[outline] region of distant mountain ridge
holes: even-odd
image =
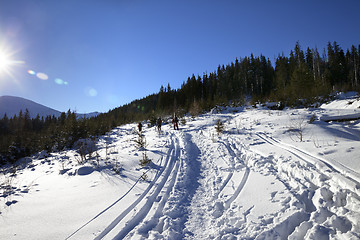
[[[40,117],[45,117],[49,115],[57,117],[61,116],[61,112],[51,108],[45,106],[30,100],[24,98],[12,96],[0,96],[0,118],[3,118],[6,112],[7,117],[10,118],[14,116],[14,115],[18,115],[21,109],[22,110],[24,114],[27,108],[28,109],[30,114],[30,118],[35,118],[39,114]],[[77,114],[79,118],[80,117],[91,117],[96,116],[100,113],[96,112],[92,112],[94,113],[84,114]]]

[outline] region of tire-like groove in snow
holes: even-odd
[[[141,175],[137,180],[129,189],[129,190],[118,199],[109,206],[94,217],[90,220],[84,224],[76,230],[70,235],[66,238],[64,239],[66,240],[71,238],[75,235],[81,230],[92,222],[100,216],[106,212],[118,203],[128,195],[134,188],[139,182],[142,178]],[[162,173],[164,168],[162,168],[162,170],[158,172],[155,176],[153,180],[144,193],[149,191]],[[167,156],[165,163],[165,167],[167,165],[170,155],[172,148],[170,147],[166,156]],[[120,222],[122,218],[126,216],[129,211],[127,213],[126,210],[122,213],[121,217]],[[159,165],[161,166],[163,159],[163,157],[161,157]],[[147,173],[150,169],[144,172]],[[142,196],[141,196],[137,199],[139,200]],[[170,145],[173,146],[173,143]],[[164,147],[166,145],[165,143]]]
[[[178,140],[176,140],[177,142],[174,149],[171,154],[171,159],[169,165],[166,170],[164,176],[161,181],[157,186],[153,194],[150,195],[144,205],[133,218],[129,221],[127,223],[123,229],[113,238],[116,239],[122,239],[132,230],[137,226],[138,226],[143,219],[147,216],[161,190],[163,189],[165,184],[168,180],[172,172],[174,180],[179,168],[179,164],[180,162],[175,160],[177,160],[179,157],[180,152],[179,147]],[[172,189],[173,183],[174,182],[170,177],[170,184],[168,188]],[[175,166],[175,161],[176,161],[176,165]]]
[[[148,193],[154,186],[157,181],[164,171],[166,170],[165,174],[160,184],[166,181],[168,176],[173,168],[175,159],[174,154],[174,148],[177,148],[174,146],[174,142],[172,139],[172,142],[167,154],[166,159],[164,166],[160,172],[156,175],[154,179],[143,193],[126,209],[109,225],[94,239],[97,240],[101,239],[107,235],[124,217],[142,201]],[[162,189],[160,187],[159,191]],[[158,184],[157,189],[159,188]]]
[[[220,143],[224,146],[229,153],[233,159],[231,162],[232,171],[231,171],[216,195],[213,197],[218,197],[219,195],[226,186],[232,177],[235,170],[235,161],[239,156],[238,149],[233,145],[235,144],[230,144],[227,140],[225,144],[225,142],[221,141]],[[245,162],[244,161],[245,172],[240,183],[236,189],[234,193],[225,203],[225,208],[229,208],[231,204],[238,196],[244,187],[248,179],[250,172],[250,168],[246,166]],[[236,149],[234,151],[233,147],[234,148]]]
[[[225,203],[225,208],[229,208],[231,204],[238,196],[242,190],[246,183],[248,179],[248,177],[250,173],[250,168],[246,167],[246,169],[242,179],[240,183],[234,193]]]
[[[179,169],[181,166],[182,159],[180,158],[181,162],[177,161],[177,165],[170,178],[170,180],[165,193],[162,197],[160,202],[156,209],[155,214],[151,217],[150,221],[146,222],[144,225],[139,228],[138,232],[142,235],[148,235],[148,232],[155,227],[158,226],[160,217],[164,216],[163,215],[163,212],[165,205],[169,198],[170,194],[173,190],[174,188],[175,182],[178,176]],[[180,150],[178,147],[176,156],[180,156]]]
[[[313,165],[317,168],[315,163],[319,162],[323,164],[333,171],[333,172],[338,174],[339,176],[340,177],[349,180],[354,183],[355,187],[355,190],[353,185],[352,190],[356,192],[356,186],[360,186],[360,176],[341,164],[338,163],[332,164],[327,161],[312,155],[312,154],[306,152],[293,146],[283,143],[281,143],[273,138],[265,135],[264,134],[256,133],[256,136],[268,143],[272,145],[277,146],[293,154],[299,158],[299,159],[304,161]],[[342,166],[342,167],[335,166],[338,164]]]
[[[220,194],[224,189],[227,185],[233,176],[234,166],[233,162],[231,163],[231,167],[228,162],[224,160],[224,161],[231,169],[231,170],[228,174],[226,178],[223,182],[218,191],[213,197],[213,200],[216,200]],[[217,149],[220,154],[220,152],[219,147],[218,149]]]

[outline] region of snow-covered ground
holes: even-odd
[[[263,107],[227,108],[187,120],[186,125],[180,125],[180,131],[172,130],[170,125],[164,125],[161,134],[153,128],[145,127],[143,133],[146,140],[145,148],[139,148],[136,143],[139,139],[135,123],[119,127],[96,141],[97,149],[86,163],[80,165],[81,157],[73,150],[25,159],[15,168],[1,171],[0,180],[2,187],[0,191],[0,239],[306,239],[360,239],[360,120],[344,122],[319,121],[321,117],[333,117],[360,113],[360,100],[345,97],[313,109],[268,110]],[[149,168],[142,169],[139,163],[145,153],[152,162]],[[214,128],[218,119],[224,122],[225,130],[220,136]]]

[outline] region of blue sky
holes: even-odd
[[[281,53],[288,54],[298,40],[303,49],[317,47],[320,53],[328,42],[337,41],[344,50],[360,43],[360,13],[360,0],[331,1],[322,0],[310,1],[193,1],[87,0],[70,1],[0,0],[0,49],[6,49],[12,60],[20,61],[8,67],[7,71],[0,72],[0,95],[12,95],[26,98],[61,111],[73,110],[80,113],[96,111],[105,112],[116,107],[159,91],[161,85],[170,84],[172,88],[178,88],[189,76],[215,71],[219,64],[227,64],[238,58],[248,56],[252,53],[256,56],[262,54],[272,61]]]

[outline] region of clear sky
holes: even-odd
[[[60,1],[32,0],[0,0],[0,57],[6,55],[7,66],[0,69],[0,95],[9,95],[23,97],[61,111],[73,110],[82,113],[95,111],[106,112],[111,109],[159,91],[161,85],[177,88],[193,74],[198,75],[215,71],[219,64],[227,64],[238,58],[248,56],[252,53],[256,56],[262,54],[272,61],[281,53],[288,54],[298,40],[303,49],[317,47],[321,53],[329,41],[337,41],[344,50],[360,43],[360,0],[335,1],[331,0],[243,1],[182,0],[177,1],[103,0],[64,0]]]

